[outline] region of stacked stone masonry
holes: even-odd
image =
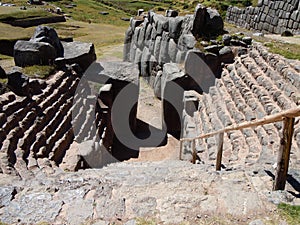
[[[168,62],[174,62],[179,63],[183,61],[187,50],[193,48],[195,44],[195,37],[190,33],[192,26],[192,16],[180,17],[165,17],[161,15],[149,12],[148,16],[143,20],[131,19],[130,26],[127,30],[124,49],[124,61],[128,61],[135,62],[140,64],[142,76],[149,76],[150,74],[152,64],[157,63],[161,65]],[[148,61],[153,63],[149,65]],[[182,27],[186,27],[183,30]]]
[[[184,118],[183,137],[194,137],[197,135],[219,130],[227,126],[238,124],[245,121],[250,121],[262,118],[266,116],[299,106],[300,102],[300,69],[298,61],[290,63],[281,56],[269,53],[264,47],[259,44],[255,44],[250,50],[248,54],[237,57],[234,63],[226,66],[223,70],[221,79],[216,80],[215,86],[211,87],[208,93],[201,95],[189,92],[185,93],[185,96],[194,96],[194,101],[199,108],[190,116],[187,112],[187,106],[184,112]],[[282,121],[277,123],[264,125],[226,133],[224,137],[224,145],[223,162],[225,166],[252,165],[257,163],[261,165],[272,165],[276,164],[282,130]],[[215,163],[218,141],[218,136],[196,141],[196,148],[199,161]],[[291,154],[291,166],[299,165],[300,161],[300,127],[299,118],[296,118]],[[191,143],[184,142],[183,158],[188,159],[187,156],[191,157]]]
[[[244,9],[241,9],[237,7],[229,7],[227,11],[226,18],[227,21],[236,25],[247,29],[251,29],[265,32],[269,33],[273,33],[280,34],[288,30],[296,34],[300,32],[300,0],[260,0],[258,3],[257,7],[250,6]]]
[[[0,173],[16,175],[23,177],[30,175],[30,171],[36,168],[42,168],[45,163],[51,167],[59,167],[74,140],[79,143],[89,140],[96,142],[101,142],[104,134],[103,114],[98,104],[96,105],[96,96],[91,95],[91,91],[85,83],[80,81],[80,77],[72,70],[58,72],[46,81],[39,80],[41,90],[41,94],[35,95],[31,98],[18,96],[11,92],[6,93],[0,96],[0,105],[1,109],[0,118]],[[79,169],[81,165],[73,165],[75,169]],[[99,129],[94,129],[95,126]]]
[[[169,13],[165,16],[150,11],[137,18],[131,18],[130,25],[126,32],[124,46],[124,61],[128,61],[138,63],[140,67],[141,76],[149,77],[157,65],[161,66],[166,63],[180,63],[184,62],[187,51],[193,49],[196,43],[196,38],[205,35],[216,35],[223,32],[223,20],[217,11],[213,9],[204,7],[200,4],[197,5],[194,15],[177,16],[177,14],[173,15]]]

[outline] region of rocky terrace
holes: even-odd
[[[190,137],[219,130],[227,126],[253,120],[262,118],[269,115],[299,106],[300,96],[299,87],[300,89],[299,62],[294,62],[290,63],[285,59],[278,55],[271,54],[260,44],[256,43],[250,50],[249,53],[236,58],[234,63],[226,66],[223,70],[221,78],[216,80],[216,84],[208,90],[210,91],[201,95],[196,95],[198,99],[198,111],[194,113],[193,118],[186,114],[185,121],[184,136]],[[241,131],[233,131],[225,135],[224,150],[224,165],[252,165],[263,166],[264,164],[273,165],[277,162],[277,152],[279,147],[282,130],[282,121],[277,123],[260,126],[253,128],[248,128]],[[199,160],[206,162],[211,160],[215,160],[216,156],[217,141],[215,136],[210,138],[196,142],[198,152]],[[300,160],[300,124],[298,118],[295,123],[295,130],[291,153],[291,166],[298,168]],[[189,146],[185,150],[190,151]]]

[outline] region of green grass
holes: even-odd
[[[268,43],[264,45],[269,48],[270,52],[281,55],[288,59],[293,59],[300,60],[300,50],[299,45],[294,44],[284,43],[273,41]]]
[[[67,0],[63,1],[53,1],[52,4],[55,4],[61,8],[67,14],[73,19],[79,21],[87,22],[92,23],[98,23],[109,24],[119,26],[127,26],[129,23],[120,19],[124,17],[129,18],[130,16],[129,14],[123,11],[93,0]],[[73,8],[68,8],[66,7],[72,3],[78,5]],[[104,11],[110,13],[107,15],[102,15],[98,13]]]
[[[40,8],[36,9],[21,10],[14,7],[15,9],[15,11],[6,11],[6,9],[4,9],[8,7],[1,7],[0,14],[0,21],[2,22],[18,20],[23,19],[37,18],[46,17],[50,17],[54,15]]]
[[[13,57],[1,54],[0,55],[0,60],[14,59],[13,58]]]
[[[4,79],[0,78],[0,83],[5,84],[7,83],[7,79]],[[0,224],[1,225],[1,222]]]
[[[150,10],[151,9],[161,7],[159,8],[167,9],[174,4],[175,4],[176,1],[165,0],[157,1],[150,1],[142,0],[144,1],[126,0],[96,0],[106,5],[108,5],[123,11],[127,13],[132,15],[136,15],[138,9],[143,9],[146,11]]]
[[[182,9],[186,9],[192,11],[193,11],[197,4],[200,3],[208,7],[214,8],[218,10],[220,14],[223,18],[225,17],[227,8],[231,5],[243,8],[247,6],[253,5],[253,6],[257,5],[257,0],[201,0],[199,1],[193,0],[189,1],[178,1],[177,5]]]
[[[279,213],[287,220],[288,224],[300,224],[300,206],[294,206],[283,203],[281,203],[278,205]]]
[[[55,71],[54,67],[52,66],[43,66],[36,65],[32,66],[24,67],[22,70],[22,72],[30,77],[36,77],[40,78],[45,79]]]

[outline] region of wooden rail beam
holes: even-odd
[[[253,127],[266,124],[278,122],[283,120],[284,117],[290,118],[294,118],[300,116],[300,106],[297,107],[292,109],[286,110],[276,114],[267,116],[261,119],[252,121],[248,121],[238,124],[240,125],[235,125],[229,126],[221,130],[205,134],[192,138],[183,138],[180,140],[185,141],[193,141],[194,139],[198,139],[207,138],[218,134],[235,130],[241,130],[246,128]]]

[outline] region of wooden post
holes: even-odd
[[[280,145],[278,158],[277,165],[277,169],[275,177],[275,181],[273,186],[273,190],[284,190],[287,178],[288,169],[289,165],[290,153],[291,148],[294,129],[294,123],[295,119],[286,117],[284,119],[284,123],[283,134]]]
[[[179,155],[179,160],[182,160],[182,152],[183,146],[183,142],[184,141],[180,140],[180,144]]]
[[[197,157],[196,146],[195,139],[193,139],[192,142],[192,163],[195,164],[196,162]]]
[[[221,170],[222,157],[223,149],[224,136],[224,132],[220,133],[219,132],[218,138],[218,142],[217,157],[216,166],[216,170],[219,171]]]

